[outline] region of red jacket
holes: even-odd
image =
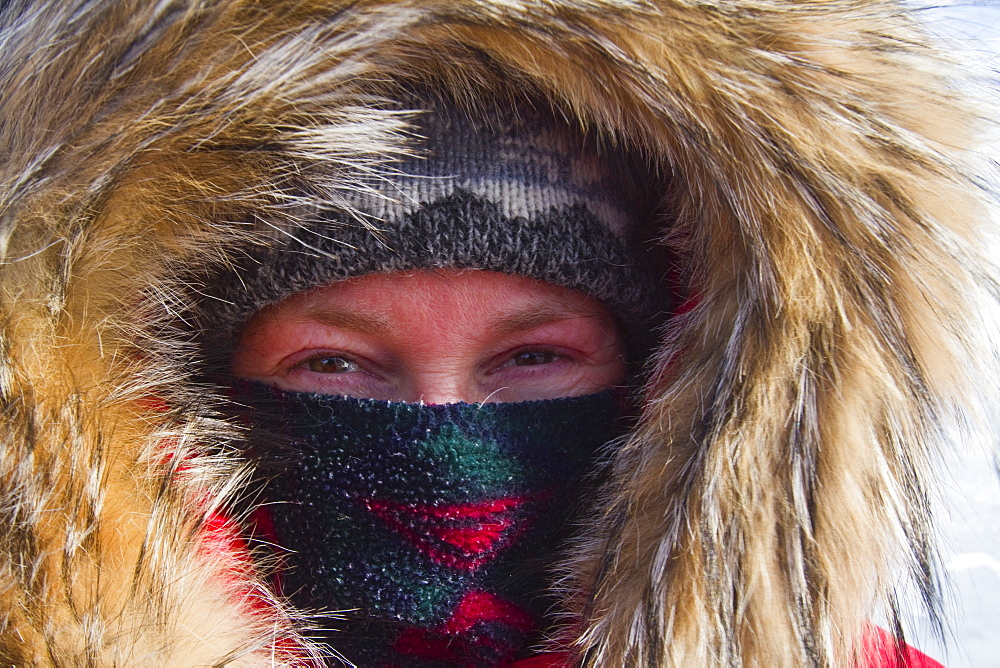
[[[903,645],[901,653],[897,648],[893,638],[881,628],[873,627],[873,631],[869,636],[865,652],[865,660],[859,664],[858,668],[944,668],[942,664],[908,645]],[[557,653],[549,653],[520,660],[510,664],[509,668],[569,668],[568,655]]]

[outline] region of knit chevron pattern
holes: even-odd
[[[651,320],[670,308],[650,257],[658,251],[640,238],[641,224],[649,217],[651,205],[641,186],[641,160],[567,126],[542,110],[484,110],[482,119],[459,114],[440,101],[412,118],[414,135],[409,154],[391,168],[370,175],[349,187],[328,187],[322,177],[296,190],[295,228],[274,233],[273,244],[255,250],[211,284],[206,326],[226,345],[254,313],[293,294],[336,281],[376,273],[429,269],[470,269],[522,275],[584,292],[611,307],[630,332],[648,331]]]
[[[293,251],[284,247],[261,253],[239,273],[239,281],[224,283],[221,299],[212,301],[213,327],[226,333],[240,326],[257,311],[292,294],[332,282],[375,273],[437,268],[474,269],[521,275],[578,290],[608,304],[630,331],[637,331],[668,304],[658,304],[652,296],[656,283],[651,268],[626,242],[602,225],[583,204],[553,207],[532,218],[506,216],[500,205],[461,189],[406,215],[393,227],[377,233],[355,221],[328,220],[297,232],[302,247]]]

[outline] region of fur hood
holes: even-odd
[[[586,666],[851,665],[868,618],[896,615],[902,581],[909,580],[933,612],[940,608],[933,528],[928,510],[949,424],[975,416],[990,383],[992,353],[979,342],[976,312],[993,293],[993,275],[981,255],[986,219],[974,154],[976,114],[962,98],[962,74],[934,49],[902,5],[888,0],[546,0],[492,1],[8,0],[0,11],[0,495],[0,661],[20,665],[194,665],[291,663],[310,652],[301,616],[275,600],[241,551],[217,549],[238,542],[236,525],[224,519],[246,477],[237,428],[220,417],[221,395],[198,380],[200,362],[187,309],[204,291],[205,279],[293,229],[305,183],[332,192],[350,188],[407,151],[407,115],[391,103],[404,87],[429,87],[474,111],[476,101],[541,97],[566,118],[648,160],[659,228],[650,232],[669,250],[671,289],[685,298],[658,338],[638,424],[617,453],[610,481],[561,583],[573,618],[572,645]]]

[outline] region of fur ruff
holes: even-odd
[[[186,313],[206,277],[239,260],[248,247],[294,235],[297,211],[331,202],[406,151],[406,116],[388,103],[403,87],[433,89],[474,111],[477,99],[544,99],[573,123],[625,147],[650,163],[650,192],[661,206],[656,237],[674,257],[669,286],[688,300],[662,332],[642,396],[643,416],[614,459],[612,480],[565,568],[562,585],[573,624],[566,630],[582,664],[598,666],[851,666],[867,619],[882,611],[895,620],[900,572],[907,573],[933,614],[941,611],[933,526],[928,512],[948,421],[992,400],[992,354],[979,340],[975,313],[995,292],[993,271],[981,255],[985,216],[973,161],[975,114],[960,94],[963,74],[932,48],[901,4],[877,0],[725,0],[317,1],[185,0],[8,0],[0,13],[0,430],[4,450],[0,459],[0,661],[20,665],[279,665],[311,653],[302,614],[273,599],[254,568],[211,547],[235,530],[212,519],[236,500],[246,471],[233,444],[239,430],[217,417],[221,396],[196,380],[200,362]]]

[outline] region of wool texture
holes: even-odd
[[[530,218],[522,216],[509,217],[503,213],[499,203],[460,189],[420,206],[377,234],[360,223],[329,219],[298,231],[292,250],[284,245],[253,256],[239,270],[226,269],[204,312],[196,316],[204,325],[206,346],[228,354],[244,323],[258,311],[296,292],[363,275],[429,269],[483,270],[525,276],[578,290],[610,305],[633,347],[641,349],[650,337],[648,332],[669,306],[669,294],[656,294],[657,281],[649,262],[633,245],[611,231],[582,203],[549,207]]]
[[[281,552],[280,589],[306,609],[347,610],[336,632],[325,637],[347,659],[364,666],[503,666],[538,640],[553,621],[547,614],[555,602],[547,595],[552,559],[579,518],[575,516],[594,486],[598,450],[614,438],[623,403],[619,391],[555,400],[494,404],[415,404],[287,392],[249,383],[237,387],[236,400],[248,408],[244,418],[253,426],[248,443],[261,459],[257,474],[263,479],[262,506],[255,515],[262,538]]]
[[[540,100],[566,124],[643,162],[645,199],[654,207],[640,234],[666,251],[659,305],[683,300],[655,335],[635,424],[616,453],[552,594],[574,622],[557,640],[575,663],[590,666],[854,666],[862,659],[867,619],[884,612],[894,638],[905,634],[899,607],[907,582],[936,620],[943,614],[931,500],[938,485],[951,423],[973,423],[997,404],[995,352],[981,336],[983,304],[995,303],[997,271],[983,255],[993,232],[991,170],[977,155],[980,127],[995,113],[976,109],[969,72],[936,48],[907,4],[893,0],[462,0],[164,0],[8,0],[0,4],[0,621],[0,662],[17,665],[294,665],[338,661],[306,639],[313,627],[337,627],[274,593],[264,555],[242,549],[250,464],[225,390],[206,380],[196,314],[213,308],[212,279],[297,236],[316,211],[357,209],[341,193],[361,190],[419,150],[412,92],[430,90],[471,119],[487,108],[525,108]]]
[[[639,236],[650,211],[643,203],[640,168],[611,146],[602,146],[534,107],[518,111],[487,109],[473,120],[440,102],[414,118],[412,155],[344,191],[323,190],[312,194],[316,211],[303,211],[299,229],[281,244],[269,246],[235,269],[227,268],[214,284],[213,299],[203,320],[215,347],[236,339],[244,323],[261,309],[295,293],[335,281],[369,274],[440,268],[482,270],[521,275],[578,290],[610,306],[634,339],[643,339],[658,315],[669,309],[662,288]]]

